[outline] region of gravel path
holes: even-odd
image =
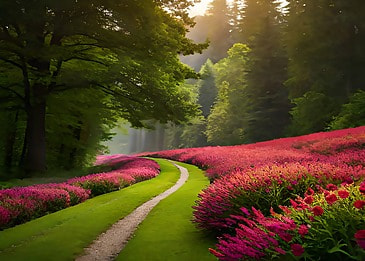
[[[187,169],[175,164],[174,164],[180,171],[180,177],[174,186],[157,196],[146,202],[137,208],[130,214],[116,223],[112,225],[112,227],[98,237],[89,247],[85,249],[84,255],[76,258],[76,261],[109,261],[115,259],[124,247],[139,225],[146,217],[151,210],[162,200],[180,188],[186,181],[189,175]]]

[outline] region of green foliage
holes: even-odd
[[[207,142],[205,134],[206,126],[206,120],[204,117],[200,116],[195,118],[191,120],[188,124],[184,125],[184,127],[180,137],[181,139],[182,144],[180,144],[180,147],[197,147],[206,146]]]
[[[13,1],[7,0],[0,3],[0,100],[7,100],[2,109],[13,110],[24,110],[22,114],[28,128],[17,128],[21,143],[9,142],[11,148],[2,154],[9,155],[8,151],[21,150],[20,162],[29,172],[46,170],[46,134],[53,133],[47,143],[55,154],[62,144],[50,144],[54,137],[63,135],[62,130],[68,134],[66,145],[71,144],[72,137],[80,141],[83,132],[95,140],[80,142],[72,148],[67,147],[66,157],[70,156],[69,150],[76,149],[79,156],[68,163],[62,158],[60,166],[71,167],[82,164],[91,155],[97,151],[99,141],[108,138],[107,129],[116,115],[127,120],[134,126],[142,126],[145,120],[154,118],[163,122],[172,121],[180,124],[195,115],[198,107],[188,99],[185,92],[180,89],[180,85],[186,78],[196,76],[191,69],[179,62],[177,54],[192,54],[206,48],[205,44],[197,45],[185,37],[187,26],[193,25],[193,21],[187,15],[187,9],[193,2],[189,0],[181,1],[153,1],[149,0],[116,2],[110,1],[39,1]],[[61,117],[60,122],[46,122],[46,113],[53,114],[57,117],[64,107],[77,100],[76,95],[83,106],[66,108],[67,114]],[[50,154],[47,160],[56,166],[59,162],[53,162],[57,155]],[[90,114],[101,107],[105,109],[94,118]],[[76,89],[74,93],[62,94],[62,92]],[[10,131],[6,137],[13,137]],[[95,90],[94,94],[90,95],[90,90]],[[95,98],[84,98],[91,95]],[[86,107],[94,109],[86,111]]]
[[[342,109],[338,116],[335,117],[333,121],[329,125],[331,129],[335,130],[336,129],[341,129],[361,126],[365,126],[365,91],[360,90],[353,94],[350,98],[349,103],[342,105]]]
[[[312,92],[314,91],[309,91],[299,98],[294,99],[293,102],[295,106],[291,111],[292,118],[292,122],[289,128],[289,134],[294,135],[302,135],[314,131],[320,131],[324,129],[327,125],[327,121],[333,113],[333,110],[336,110],[336,103],[328,97],[322,93]]]
[[[245,94],[246,82],[245,78],[246,74],[249,49],[245,44],[235,44],[228,52],[228,57],[223,59],[215,65],[216,73],[216,83],[218,87],[218,96],[210,115],[209,114],[206,134],[209,143],[223,145],[228,145],[242,143],[244,140],[243,134],[244,132],[247,107],[246,106],[247,100]]]
[[[207,118],[210,113],[210,111],[217,96],[217,88],[215,82],[215,75],[214,66],[211,60],[209,58],[204,65],[203,63],[203,65],[199,73],[200,75],[200,79],[197,84],[198,86],[199,95],[198,99],[198,103],[201,107],[201,110],[204,117]]]
[[[47,116],[46,120],[47,140],[48,148],[47,159],[49,168],[60,168],[69,169],[78,168],[91,165],[95,159],[95,155],[103,151],[103,147],[100,143],[110,138],[109,130],[114,127],[117,121],[117,112],[113,109],[109,102],[109,98],[101,91],[97,89],[74,89],[50,95],[48,101]]]
[[[198,115],[189,119],[188,122],[181,124],[171,124],[167,125],[165,143],[167,148],[195,147],[198,147],[207,145],[206,138],[204,132],[206,128],[206,119],[201,115],[200,111]],[[207,101],[200,96],[199,91],[199,83],[196,85],[186,83],[181,87],[186,91],[187,97],[191,102],[198,103],[198,99],[201,98],[205,101]],[[211,86],[204,86],[205,91],[210,92]],[[202,110],[204,106],[200,106]],[[213,77],[212,75],[209,77]]]
[[[285,50],[283,47],[282,37],[283,33],[282,15],[278,10],[278,3],[275,1],[246,1],[245,16],[243,19],[244,33],[244,38],[251,50],[249,56],[248,71],[246,76],[247,80],[246,96],[248,97],[247,102],[247,115],[246,138],[246,142],[253,142],[272,139],[284,136],[284,130],[289,122],[289,104],[288,95],[283,83],[287,77],[286,73],[287,59]]]
[[[365,197],[359,192],[359,186],[351,185],[341,186],[338,190],[332,191],[326,191],[304,198],[304,201],[309,202],[307,208],[291,207],[289,216],[298,224],[302,224],[309,227],[308,234],[302,236],[298,236],[297,240],[304,243],[305,255],[310,258],[314,259],[333,260],[362,260],[365,256],[365,251],[358,245],[354,236],[357,231],[364,229],[364,209],[363,205]],[[315,214],[314,208],[322,209]],[[300,198],[296,201],[303,203],[303,199]],[[356,205],[356,202],[360,202],[360,206]]]
[[[289,89],[291,99],[303,97],[309,92],[322,93],[332,103],[323,112],[298,108],[303,114],[302,120],[307,120],[301,124],[306,125],[306,129],[295,128],[297,132],[291,134],[301,134],[313,132],[324,129],[332,118],[337,115],[342,104],[348,102],[349,96],[364,85],[364,61],[365,53],[362,48],[365,43],[364,19],[361,14],[365,9],[365,2],[356,0],[351,2],[343,0],[335,1],[324,0],[316,1],[301,0],[289,2],[287,35],[285,36],[289,58],[289,77],[286,83]],[[328,103],[310,105],[307,99],[308,108],[325,108]],[[311,124],[311,116],[316,117],[315,124]],[[312,99],[313,104],[321,101]],[[323,102],[327,102],[325,98],[320,100]]]
[[[230,36],[230,31],[231,27],[229,21],[229,12],[226,0],[213,0],[210,4],[207,12],[206,21],[209,25],[208,34],[208,38],[210,42],[210,46],[207,51],[209,54],[209,58],[215,63],[226,56],[227,50],[231,47],[233,43]]]

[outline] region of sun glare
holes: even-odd
[[[210,2],[212,2],[212,0],[200,0],[202,1],[198,3],[190,9],[189,14],[192,17],[200,15],[204,15],[207,9]],[[232,0],[227,0],[227,3],[230,4],[234,1]],[[287,1],[283,0],[281,0],[279,1],[284,3]]]
[[[190,9],[189,14],[192,17],[199,15],[204,15],[210,2],[212,2],[212,0],[201,0],[201,2],[197,3],[195,6]],[[229,3],[233,2],[233,0],[227,0],[227,3]]]

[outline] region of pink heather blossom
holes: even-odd
[[[363,181],[360,185],[359,189],[361,193],[365,194],[365,181]]]
[[[209,251],[214,255],[219,258],[222,257],[223,257],[225,256],[221,253],[211,248],[209,248]]]
[[[292,253],[296,256],[301,256],[305,251],[302,245],[298,244],[293,244],[289,247],[291,247]]]
[[[293,208],[296,209],[298,208],[299,204],[295,201],[292,199],[290,199],[290,202]]]
[[[354,207],[358,209],[362,209],[365,205],[365,201],[363,200],[356,200],[354,203]]]
[[[286,251],[279,247],[275,247],[274,250],[278,253],[284,255],[286,254]]]
[[[278,236],[283,240],[286,242],[290,242],[292,240],[293,236],[291,234],[284,232],[280,232],[282,233],[278,233]]]
[[[298,228],[298,233],[302,236],[306,236],[304,235],[308,234],[308,229],[307,225],[302,225],[304,224],[300,225],[299,230]]]
[[[246,209],[248,208],[242,207],[240,209],[246,216],[250,216],[250,212]]]
[[[344,199],[348,197],[349,197],[349,192],[345,190],[338,190],[338,194],[340,198]]]
[[[363,249],[365,249],[365,230],[359,230],[355,233],[354,238],[355,238],[358,245]]]
[[[273,217],[282,216],[280,215],[274,211],[274,210],[271,206],[270,211],[270,213]]]
[[[279,207],[285,214],[290,215],[292,213],[290,209],[288,207],[284,206],[279,206]]]
[[[325,197],[325,198],[328,204],[331,205],[337,201],[338,199],[336,195],[332,193],[328,195]]]
[[[314,215],[315,216],[321,216],[324,212],[323,208],[320,206],[316,206],[314,207],[313,207],[312,211]]]
[[[0,228],[3,225],[7,224],[10,221],[11,217],[11,212],[6,208],[0,205]]]

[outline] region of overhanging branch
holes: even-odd
[[[18,84],[14,84],[10,85],[8,87],[4,86],[2,86],[0,84],[0,89],[2,89],[10,92],[14,94],[20,99],[24,102],[25,102],[25,97],[21,95],[21,94],[16,91],[12,89],[11,88],[11,87],[18,86]]]

